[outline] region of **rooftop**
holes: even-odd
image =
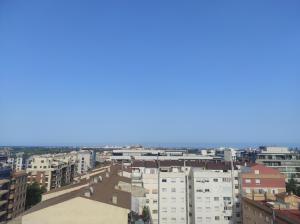
[[[40,203],[26,211],[25,214],[28,214],[50,206],[52,206],[65,201],[69,200],[73,198],[80,197],[108,204],[127,209],[131,209],[131,195],[129,192],[125,192],[115,188],[115,187],[120,181],[130,183],[131,179],[129,178],[118,176],[118,172],[121,166],[118,165],[112,165],[110,172],[107,172],[110,176],[106,177],[106,172],[101,173],[97,177],[101,177],[103,181],[96,181],[96,176],[89,177],[89,179],[73,185],[67,186],[61,190],[63,190],[75,188],[74,190],[60,195],[56,197],[51,198]],[[117,196],[117,203],[113,203],[112,198]],[[89,185],[78,189],[76,189],[79,186],[87,184]],[[90,197],[85,194],[88,190],[90,193]],[[56,192],[60,191],[58,190]]]
[[[132,167],[140,167],[153,168],[164,167],[177,166],[181,167],[185,166],[190,167],[202,167],[209,170],[227,170],[231,169],[231,163],[229,162],[220,161],[194,160],[185,161],[183,160],[165,160],[159,161],[159,162],[155,160],[151,161],[143,160],[134,160],[132,163]],[[237,164],[238,166],[238,163],[234,163],[234,170],[238,169]]]

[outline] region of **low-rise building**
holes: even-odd
[[[254,224],[252,223],[260,224],[270,224],[274,223],[283,224],[300,224],[300,212],[299,208],[300,202],[300,198],[294,195],[289,195],[283,191],[275,200],[269,201],[257,201],[247,198],[243,197],[243,224]]]
[[[86,223],[91,224],[105,223],[114,224],[128,224],[128,214],[130,213],[131,203],[131,196],[130,192],[122,190],[122,187],[127,186],[126,189],[130,186],[131,179],[117,175],[122,167],[118,165],[114,165],[107,168],[100,169],[96,172],[92,172],[83,179],[80,179],[79,182],[58,189],[54,189],[44,194],[49,196],[44,198],[44,200],[40,203],[32,207],[23,214],[10,222],[11,223],[15,223],[18,221],[23,224],[63,224],[67,223],[78,224]]]
[[[280,173],[277,169],[270,168],[260,164],[254,164],[247,167],[243,167],[240,174],[240,178],[241,194],[245,197],[255,200],[275,199],[275,195],[282,192],[286,192],[285,179],[284,175]]]

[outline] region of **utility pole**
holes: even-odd
[[[160,223],[160,165],[159,160],[159,156],[157,153],[157,157],[158,173],[158,201],[157,199],[158,203],[158,213],[157,211],[158,217],[158,224]]]
[[[231,164],[231,173],[232,189],[232,223],[234,224],[235,222],[235,214],[236,216],[235,211],[235,191],[234,178],[235,180],[234,175],[234,166],[233,162],[232,151],[231,152],[231,160],[230,158]]]

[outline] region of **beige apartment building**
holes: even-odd
[[[13,173],[12,178],[10,184],[10,189],[8,205],[8,214],[7,218],[8,220],[12,219],[16,217],[20,214],[24,212],[25,208],[26,195],[27,185],[27,176],[26,172],[22,171],[18,172]]]
[[[55,155],[48,155],[34,156],[29,159],[26,170],[28,176],[27,179],[27,183],[30,184],[36,182],[45,187],[47,191],[58,188],[65,185],[72,183],[75,173],[75,162],[74,158],[70,155],[66,154],[59,154]]]

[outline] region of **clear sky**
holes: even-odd
[[[137,0],[103,1],[49,0],[23,1],[1,0],[0,5],[0,145],[28,145],[123,144],[127,143],[156,144],[263,144],[300,144],[300,1],[255,0],[247,1],[145,1]]]

